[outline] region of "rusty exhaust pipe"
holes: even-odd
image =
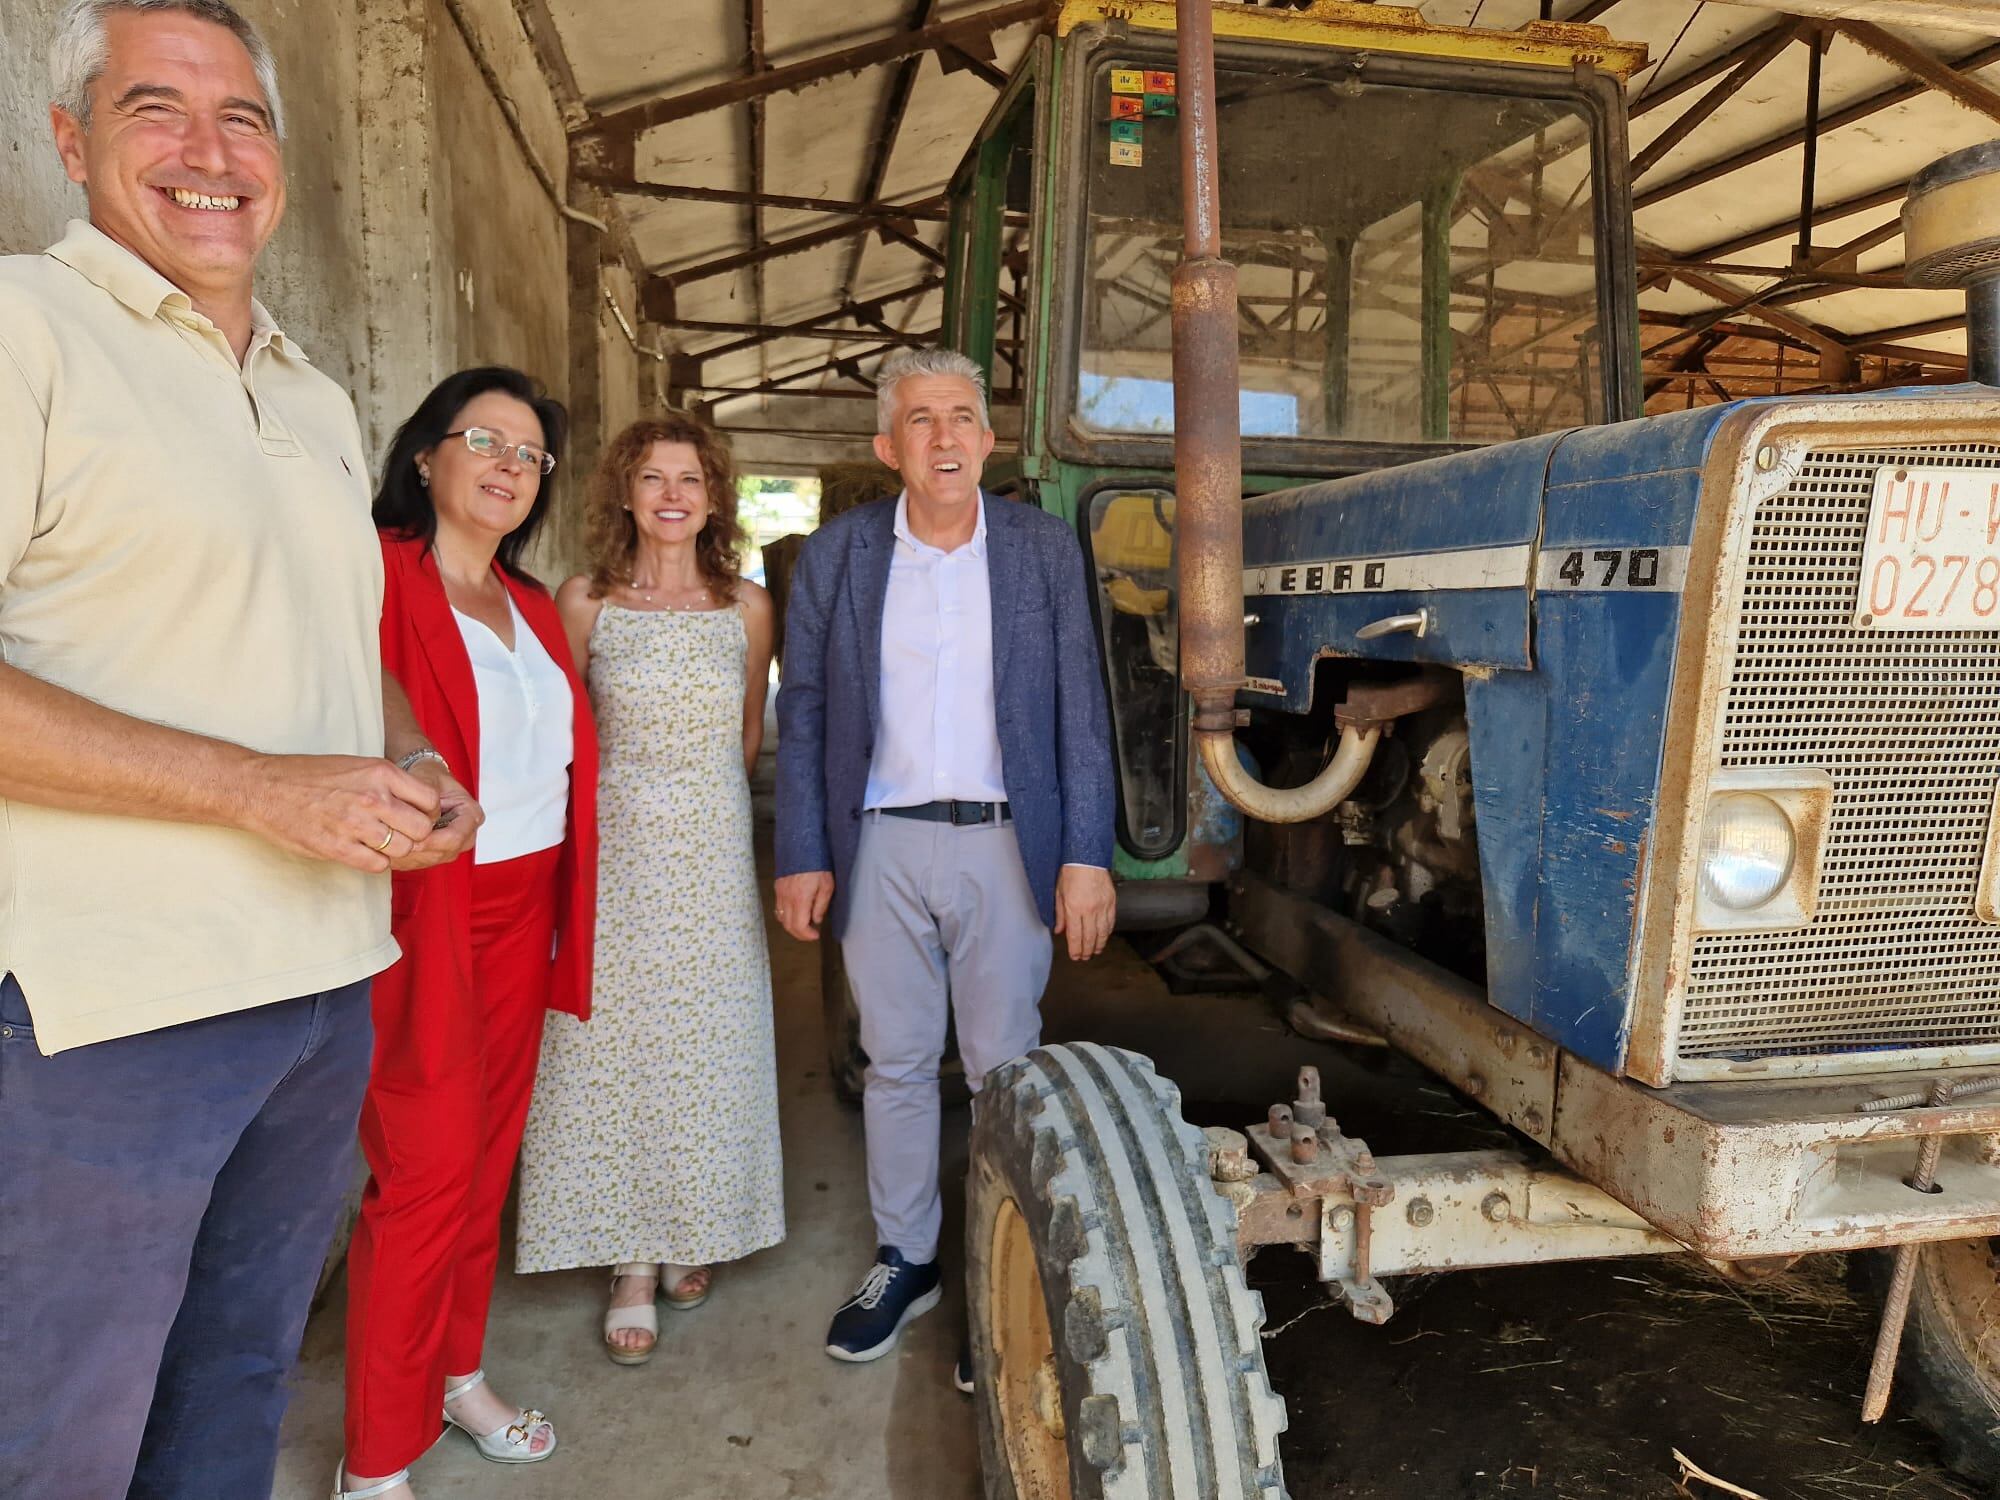
[[[1264,786],[1243,767],[1233,738],[1239,719],[1234,697],[1245,681],[1236,269],[1222,255],[1219,200],[1215,59],[1211,0],[1181,0],[1176,9],[1184,226],[1183,254],[1172,281],[1177,563],[1182,681],[1193,702],[1195,743],[1210,779],[1234,807],[1264,822],[1298,822],[1322,815],[1346,799],[1365,773],[1380,737],[1380,727],[1343,728],[1339,748],[1322,772],[1303,788],[1277,789]]]

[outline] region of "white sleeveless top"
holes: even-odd
[[[478,798],[486,819],[477,836],[475,862],[484,866],[558,846],[565,839],[573,744],[573,701],[568,681],[509,596],[515,646],[511,652],[487,625],[453,609],[473,669],[478,701],[480,742]]]

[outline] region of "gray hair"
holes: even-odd
[[[273,132],[281,141],[285,130],[275,60],[260,31],[227,0],[67,0],[58,23],[52,47],[50,68],[56,104],[79,123],[88,126],[91,116],[90,89],[107,65],[109,48],[105,19],[114,12],[153,13],[178,12],[218,25],[232,33],[246,49],[270,115]]]
[[[975,389],[979,419],[982,429],[990,429],[985,375],[977,363],[963,353],[938,347],[899,348],[884,360],[877,374],[878,400],[877,404],[878,432],[884,434],[892,432],[895,413],[895,390],[902,380],[915,376],[954,377],[968,380]]]

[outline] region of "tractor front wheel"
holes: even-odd
[[[1181,1118],[1177,1091],[1135,1054],[1092,1044],[1046,1046],[992,1072],[977,1100],[967,1203],[968,1282],[979,1437],[986,1500],[1285,1500],[1277,1443],[1286,1415],[1268,1380],[1261,1347],[1262,1302],[1246,1285],[1236,1252],[1233,1215],[1209,1180],[1203,1136]]]
[[[2000,1237],[1929,1243],[1919,1253],[1902,1351],[1903,1365],[1897,1379],[1910,1410],[1939,1436],[1952,1467],[2000,1493]]]

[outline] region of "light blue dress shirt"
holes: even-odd
[[[897,499],[894,524],[895,546],[884,605],[881,647],[880,719],[864,797],[864,808],[914,806],[942,800],[998,802],[1007,800],[995,714],[991,605],[984,495],[970,542],[948,553],[916,539],[909,527],[906,492]]]

